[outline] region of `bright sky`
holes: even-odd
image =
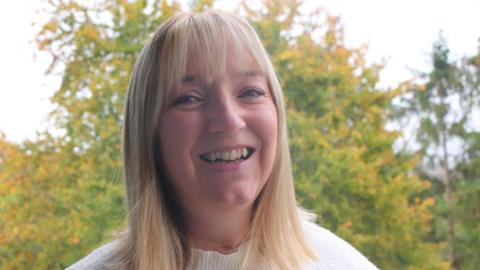
[[[448,41],[453,57],[458,58],[464,55],[473,55],[477,50],[478,40],[480,36],[480,0],[409,0],[395,1],[373,0],[307,0],[308,6],[324,6],[331,14],[340,16],[345,28],[346,44],[352,48],[364,43],[369,43],[368,61],[378,62],[383,58],[387,58],[387,66],[381,74],[381,86],[395,86],[398,82],[411,78],[410,67],[419,70],[428,71],[428,54],[431,50],[432,43],[437,39],[440,29]],[[35,11],[40,6],[41,0],[21,0],[17,1],[0,1],[0,8],[0,75],[0,131],[4,132],[9,140],[19,142],[27,138],[34,139],[36,131],[46,129],[46,116],[53,108],[48,99],[59,85],[61,78],[52,76],[46,77],[44,73],[48,64],[48,58],[44,55],[35,55],[34,36],[38,28],[38,23],[46,19],[39,18]],[[227,10],[231,10],[234,1],[220,0],[220,6]]]

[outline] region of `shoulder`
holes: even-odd
[[[98,248],[93,251],[88,255],[67,268],[65,270],[82,270],[93,269],[97,270],[102,269],[107,269],[106,260],[112,252],[117,244],[117,240],[106,244]]]
[[[304,230],[307,238],[310,242],[312,246],[318,254],[319,260],[307,266],[304,270],[321,270],[325,269],[334,270],[378,270],[378,268],[356,249],[351,245],[328,230],[317,225],[312,222],[304,223]]]

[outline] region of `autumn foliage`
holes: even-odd
[[[261,7],[244,0],[238,7],[238,13],[247,18],[255,27],[270,55],[277,70],[288,103],[288,124],[296,190],[299,202],[317,214],[321,225],[333,231],[351,243],[382,269],[450,269],[447,238],[433,235],[441,229],[434,222],[442,220],[435,216],[438,197],[432,190],[436,183],[418,171],[418,165],[423,159],[423,152],[408,153],[394,152],[392,145],[401,136],[400,132],[386,131],[385,126],[392,111],[392,101],[406,92],[405,84],[397,89],[382,89],[377,86],[382,65],[365,63],[366,47],[347,48],[344,43],[341,21],[323,10],[301,11],[302,0],[262,1]],[[120,136],[124,98],[132,66],[140,49],[161,22],[182,8],[174,1],[105,1],[85,2],[51,0],[45,10],[50,17],[36,37],[39,51],[50,55],[53,60],[48,72],[62,73],[62,82],[52,98],[55,108],[49,116],[57,131],[56,136],[44,131],[36,140],[15,144],[0,135],[0,269],[63,269],[109,239],[125,223],[124,196],[120,154]],[[477,193],[464,188],[460,189],[478,202],[479,173],[477,168],[475,180],[462,180],[463,186],[475,182]],[[466,220],[462,230],[478,230],[479,211],[476,216]],[[193,1],[191,10],[209,9],[215,1]],[[471,173],[475,159],[471,159],[460,168]],[[468,204],[467,215],[478,210],[478,206]],[[464,253],[473,255],[467,243],[463,245]]]

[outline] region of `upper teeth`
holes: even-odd
[[[204,156],[209,160],[212,161],[219,159],[221,159],[225,161],[229,161],[238,159],[242,157],[246,157],[248,153],[248,151],[246,147],[242,148],[226,151],[211,152]]]

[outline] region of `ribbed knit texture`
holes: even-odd
[[[240,250],[230,254],[223,254],[218,252],[212,251],[207,251],[195,249],[192,249],[192,259],[190,263],[187,267],[187,270],[192,270],[209,269],[213,270],[236,269],[241,269],[242,260],[241,262]]]
[[[320,258],[317,262],[312,263],[304,267],[303,270],[379,270],[372,263],[352,246],[329,231],[314,224],[309,224],[305,226],[305,235]],[[192,249],[192,258],[186,270],[241,270],[241,261],[244,245],[237,251],[230,254],[222,254],[218,252]],[[93,252],[89,255],[68,268],[66,270],[75,270],[102,269],[103,259],[111,250],[116,242],[114,242],[103,246]]]

